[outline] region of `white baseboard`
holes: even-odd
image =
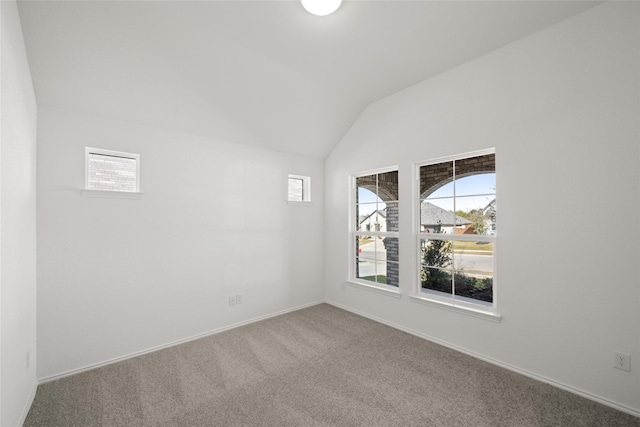
[[[21,416],[18,422],[17,427],[22,427],[25,422],[36,395],[38,383],[38,381],[34,381],[31,391],[23,408]]]
[[[443,346],[468,355],[475,358],[544,383],[546,383],[561,389],[602,404],[628,414],[640,417],[640,411],[622,404],[617,403],[574,387],[508,364],[502,362],[482,355],[419,332],[410,329],[360,311],[351,308],[329,300],[325,300],[326,303],[380,323]]]
[[[261,316],[244,321],[222,327],[209,331],[165,344],[111,359],[67,371],[38,379],[38,384],[42,384],[94,369],[157,351],[216,334],[239,327],[295,311],[320,304],[326,301],[317,301],[314,302],[276,312]]]

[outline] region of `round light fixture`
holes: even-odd
[[[339,7],[342,1],[343,0],[301,0],[303,7],[310,13],[319,16],[325,16],[330,14],[336,11]]]

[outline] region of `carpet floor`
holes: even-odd
[[[169,427],[216,426],[581,426],[640,426],[640,419],[592,401],[479,360],[327,304],[321,304],[176,346],[40,385],[24,427],[158,426]]]

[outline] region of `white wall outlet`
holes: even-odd
[[[630,371],[630,357],[632,357],[628,354],[623,353],[619,352],[614,352],[614,367],[622,370],[629,371]]]
[[[230,296],[229,299],[229,306],[233,306],[236,305],[236,297],[234,296]]]
[[[241,294],[237,294],[236,297],[236,304],[242,304],[243,299],[243,295]]]

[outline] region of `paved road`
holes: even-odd
[[[454,260],[457,268],[469,273],[480,273],[491,274],[493,270],[493,257],[487,254],[472,254],[466,253],[464,254],[456,254]],[[378,239],[377,242],[373,241],[360,246],[360,257],[367,259],[374,259],[377,250],[377,259],[381,261],[386,260],[386,251],[381,239]],[[377,273],[374,263],[370,261],[362,259],[359,265],[360,277],[371,276],[375,274],[382,275],[386,275],[386,263],[382,262],[377,264]]]
[[[472,273],[480,273],[482,272],[491,274],[493,270],[493,257],[488,255],[463,254],[453,256],[456,269],[462,268],[464,271]]]
[[[386,260],[386,251],[382,239],[377,239],[360,246],[360,254],[361,260],[359,264],[359,277],[364,277],[376,275],[386,275],[386,262],[378,262],[377,264],[369,260],[377,259],[377,260],[382,261]]]

